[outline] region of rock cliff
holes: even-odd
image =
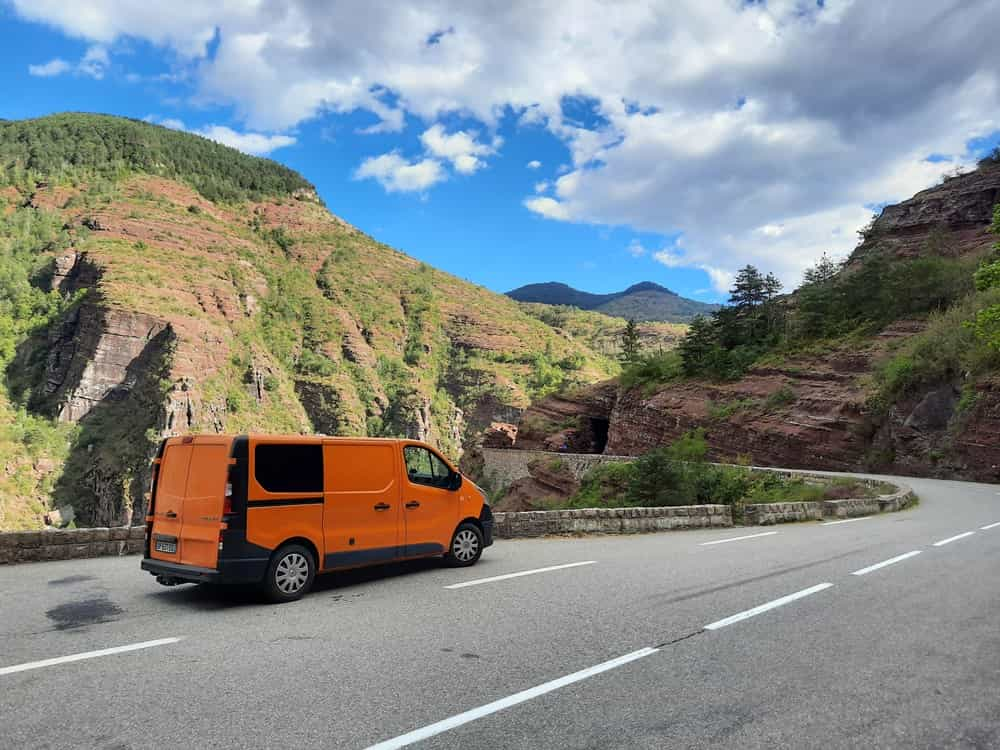
[[[1000,481],[1000,372],[968,382],[963,378],[928,384],[880,412],[871,406],[873,370],[896,348],[925,329],[924,320],[897,320],[869,339],[827,346],[825,350],[783,358],[779,363],[756,367],[734,382],[679,381],[649,392],[641,388],[620,389],[615,381],[542,399],[523,414],[514,447],[551,449],[566,440],[565,424],[581,418],[594,425],[607,420],[607,440],[601,451],[610,455],[637,455],[674,440],[693,428],[704,428],[714,458],[748,460],[760,465],[837,470],[873,470],[904,474]],[[954,258],[985,254],[997,238],[988,231],[995,207],[1000,201],[1000,165],[986,165],[971,173],[953,178],[882,211],[847,264],[846,273],[874,252],[901,259],[931,253]]]

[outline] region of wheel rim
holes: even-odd
[[[479,540],[477,535],[472,531],[468,529],[463,529],[456,534],[452,548],[453,555],[460,561],[467,562],[475,558],[479,548]]]
[[[308,578],[309,572],[309,565],[307,559],[301,553],[290,553],[281,559],[275,569],[275,582],[279,590],[286,594],[295,594],[303,588]]]

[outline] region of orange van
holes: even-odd
[[[432,447],[413,440],[251,435],[196,435],[164,439],[154,460],[144,556],[141,566],[165,586],[185,582],[259,584],[273,601],[292,601],[309,590],[317,573],[421,557],[442,556],[451,566],[472,566],[493,539],[493,516],[482,489],[464,477]]]

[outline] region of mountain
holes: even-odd
[[[71,505],[79,525],[106,526],[142,517],[151,454],[161,436],[191,431],[319,432],[350,435],[403,435],[432,441],[455,458],[493,421],[511,422],[531,400],[563,387],[582,386],[617,374],[617,336],[626,322],[595,313],[553,317],[526,310],[517,302],[424,264],[375,240],[328,211],[304,177],[273,161],[252,157],[199,137],[132,120],[91,114],[61,114],[33,120],[0,122],[0,364],[5,376],[0,387],[0,528],[35,528],[47,507]],[[679,336],[678,327],[655,323],[644,330],[650,340],[669,347]]]
[[[572,306],[587,310],[592,310],[617,317],[632,318],[638,321],[657,321],[679,323],[688,322],[698,315],[706,315],[718,309],[718,305],[704,303],[682,297],[670,290],[653,282],[646,281],[635,284],[620,292],[605,294],[595,294],[578,290],[559,282],[530,284],[507,292],[507,296],[522,302]]]
[[[672,352],[631,370],[622,379],[548,396],[532,404],[519,423],[513,447],[532,448],[568,444],[578,449],[635,456],[671,442],[693,429],[703,429],[713,456],[720,460],[740,460],[762,465],[1000,481],[1000,255],[1000,154],[999,150],[968,174],[953,176],[899,204],[887,206],[861,234],[862,241],[843,267],[818,265],[812,281],[764,311],[778,322],[778,334],[759,343],[725,333],[746,320],[745,313],[726,314],[698,340],[688,339]],[[684,369],[699,356],[707,363],[689,375]]]

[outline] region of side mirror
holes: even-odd
[[[452,491],[458,490],[462,484],[462,476],[459,472],[454,472],[450,475],[448,485],[448,489]]]

